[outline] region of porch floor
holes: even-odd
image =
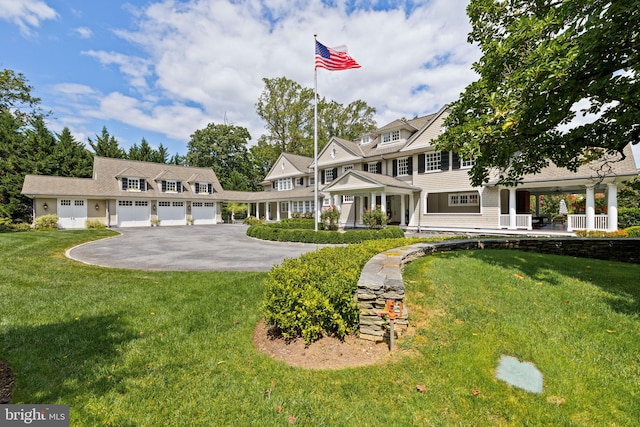
[[[428,234],[450,234],[473,235],[517,236],[556,237],[560,236],[569,237],[576,237],[575,233],[567,231],[567,224],[547,224],[543,227],[530,230],[516,229],[518,230],[504,229],[491,229],[469,228],[433,227],[421,227],[420,232],[416,230],[406,230],[405,235],[413,237],[423,237]]]

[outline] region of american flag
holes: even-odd
[[[346,46],[342,46],[334,48],[328,48],[316,40],[315,64],[315,68],[322,68],[333,71],[342,70],[361,67],[356,61],[347,54]]]

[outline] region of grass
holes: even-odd
[[[637,282],[639,266],[505,251],[482,251],[436,255],[413,262],[405,270],[414,335],[397,343],[411,355],[386,364],[338,371],[318,371],[293,368],[255,351],[250,337],[259,317],[265,273],[207,272],[143,272],[86,266],[66,259],[63,251],[74,244],[112,234],[109,230],[0,234],[0,358],[13,368],[17,381],[12,403],[63,403],[71,405],[71,425],[151,426],[156,425],[187,426],[201,425],[266,426],[299,425],[317,426],[410,425],[633,425],[640,410],[639,382],[640,378],[640,292]],[[545,376],[543,395],[530,394],[492,378],[498,359],[504,353],[535,363]],[[426,386],[425,394],[415,391],[418,384]]]

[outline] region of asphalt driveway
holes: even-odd
[[[116,230],[122,234],[118,236],[91,242],[70,249],[67,254],[70,258],[86,263],[100,266],[144,270],[165,270],[198,271],[218,270],[223,271],[267,271],[287,258],[295,258],[307,252],[314,251],[326,245],[261,241],[246,236],[247,225],[220,224],[208,226],[190,226],[122,228]]]

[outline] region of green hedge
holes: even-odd
[[[298,218],[287,218],[277,222],[268,224],[269,227],[279,228],[286,229],[299,229],[314,230],[314,219]]]
[[[419,242],[426,239],[410,238],[371,241],[356,245],[326,248],[305,254],[298,258],[288,259],[271,270],[266,281],[262,309],[267,324],[273,328],[274,332],[287,339],[302,337],[307,344],[328,334],[342,338],[359,330],[359,310],[354,297],[362,268],[375,255],[386,250]]]
[[[623,231],[626,231],[629,238],[640,238],[640,226],[633,226],[628,228],[627,228]]]
[[[618,208],[618,227],[624,229],[635,226],[640,226],[640,208]]]
[[[380,230],[350,230],[343,233],[331,231],[320,230],[316,232],[313,229],[313,222],[311,222],[311,229],[297,229],[283,228],[276,223],[267,225],[254,225],[249,227],[247,231],[247,236],[258,238],[263,240],[325,244],[339,244],[360,243],[369,240],[376,240],[392,238],[400,238],[404,237],[404,232],[398,227],[390,227]]]

